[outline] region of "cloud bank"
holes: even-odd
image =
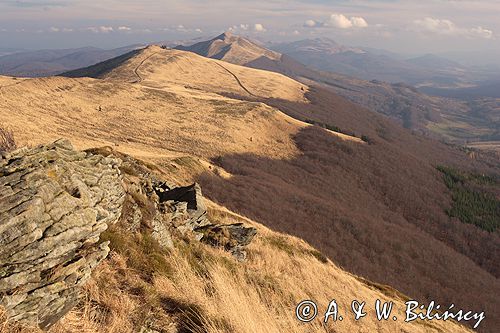
[[[414,26],[416,30],[423,33],[432,34],[454,36],[460,36],[472,38],[480,38],[491,39],[494,35],[492,30],[487,29],[480,26],[472,28],[466,28],[460,27],[450,20],[446,19],[439,19],[430,17],[426,17],[426,18],[414,21]]]

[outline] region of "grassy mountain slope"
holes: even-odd
[[[148,329],[160,332],[276,332],[313,332],[338,331],[360,332],[381,330],[385,332],[399,331],[418,332],[471,332],[454,322],[420,322],[404,323],[406,296],[388,286],[373,283],[346,272],[302,240],[272,231],[261,225],[212,202],[208,202],[209,219],[218,223],[231,223],[240,222],[256,227],[258,235],[248,248],[248,260],[239,264],[227,252],[199,243],[189,243],[183,239],[176,239],[176,249],[167,251],[162,249],[144,233],[132,233],[126,229],[126,222],[131,216],[123,215],[120,222],[104,233],[102,238],[111,241],[112,254],[96,270],[85,288],[83,301],[51,329],[50,333],[69,333],[140,332]],[[317,319],[308,324],[301,323],[296,319],[294,310],[298,303],[306,298],[317,302],[320,313]],[[147,162],[153,173],[182,182],[189,181],[193,170],[192,165],[184,165],[170,171]],[[400,317],[398,321],[389,320],[383,324],[377,321],[374,306],[376,299],[386,302],[394,302],[394,315]],[[321,316],[332,299],[336,299],[344,320],[323,325]],[[349,310],[353,299],[367,301],[367,316],[362,323],[355,321]],[[38,332],[34,328],[17,329],[11,328],[0,318],[0,333],[16,333]],[[132,176],[124,169],[125,177]]]
[[[59,77],[17,81],[6,78],[0,81],[7,83],[0,90],[0,120],[17,134],[21,144],[43,142],[62,136],[68,137],[80,148],[106,145],[148,161],[166,170],[192,170],[190,177],[200,179],[208,196],[214,201],[276,230],[302,237],[346,270],[392,286],[420,300],[434,299],[445,304],[453,303],[465,309],[486,311],[489,315],[483,326],[489,329],[497,325],[498,300],[494,296],[500,292],[497,261],[500,241],[499,231],[489,232],[449,217],[445,211],[451,204],[451,194],[436,166],[445,165],[487,174],[500,174],[497,158],[484,154],[469,156],[463,151],[414,135],[383,117],[358,106],[329,91],[309,87],[279,74],[237,66],[182,51],[151,47],[135,54],[79,71],[80,75],[95,76],[99,78],[75,78]],[[368,138],[364,144],[352,136]],[[306,119],[322,126],[310,126]],[[344,137],[335,132],[350,133]]]
[[[333,67],[331,72],[314,70],[295,60],[287,54],[294,54],[292,49],[302,50],[309,56],[318,52],[318,58],[327,61],[329,57],[337,56],[341,57],[344,52],[355,54],[359,57],[368,56],[361,50],[346,50],[329,40],[325,41],[320,40],[291,43],[283,49],[286,53],[279,56],[266,56],[264,48],[253,44],[252,48],[259,47],[261,56],[249,62],[240,60],[253,57],[254,53],[249,51],[247,56],[241,46],[238,48],[241,59],[233,57],[227,59],[228,61],[254,68],[264,69],[280,73],[294,78],[308,85],[319,85],[371,110],[381,113],[399,121],[405,127],[424,134],[461,144],[479,141],[499,141],[498,130],[494,119],[498,117],[498,104],[496,100],[490,98],[486,104],[480,99],[470,102],[426,95],[409,85],[398,83],[393,84],[376,80],[368,81],[340,74]],[[183,49],[210,57],[210,53],[204,52],[196,45],[203,45],[207,50],[215,40],[211,40],[204,43],[200,42],[190,47],[185,45]],[[230,48],[230,43],[241,45],[252,45],[252,41],[232,35],[226,42],[226,48]],[[385,66],[396,66],[394,61],[385,60]],[[481,103],[481,108],[475,107]],[[413,67],[413,72],[418,72]]]

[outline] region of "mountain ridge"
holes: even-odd
[[[309,85],[318,85],[344,97],[357,104],[395,119],[405,127],[425,135],[459,144],[464,144],[470,141],[489,141],[500,140],[494,123],[498,113],[494,100],[484,103],[475,103],[480,107],[474,107],[466,101],[427,95],[410,85],[403,83],[389,83],[377,80],[369,81],[331,72],[319,71],[310,68],[286,54],[282,54],[279,59],[262,56],[246,64],[244,66],[278,72],[296,79]],[[474,115],[478,112],[487,117],[490,121],[482,121]],[[183,49],[190,50],[189,46],[183,46]],[[242,64],[237,58],[234,63]],[[432,89],[423,87],[426,91]],[[210,44],[210,40],[204,43]],[[444,93],[450,93],[447,89]],[[196,53],[196,49],[191,50]]]
[[[179,45],[175,47],[176,49],[193,52],[206,57],[222,60],[240,65],[244,65],[252,61],[261,57],[265,57],[276,60],[281,56],[279,53],[266,49],[247,39],[234,35],[230,32],[226,32],[210,40],[197,43],[189,46]]]
[[[0,119],[15,132],[21,144],[33,144],[63,136],[70,138],[78,148],[108,146],[146,161],[186,179],[199,180],[208,198],[213,202],[279,231],[305,239],[350,272],[396,288],[422,301],[432,298],[446,304],[451,302],[468,309],[479,307],[491,315],[484,323],[485,329],[496,326],[498,267],[494,265],[498,247],[498,232],[489,233],[472,224],[467,224],[447,215],[445,208],[453,206],[453,197],[436,166],[445,165],[467,173],[494,175],[500,173],[497,160],[485,153],[473,154],[414,134],[382,116],[357,105],[320,86],[305,85],[281,74],[244,67],[182,51],[151,46],[125,59],[119,59],[82,70],[79,74],[94,73],[96,77],[56,77],[20,80],[6,79],[7,84],[1,88]],[[280,261],[293,268],[295,255],[280,239],[265,239],[270,245],[291,260]],[[363,144],[337,136],[331,131],[368,139]],[[218,65],[228,68],[253,95],[248,94],[233,76]],[[261,252],[256,248],[255,268],[259,266]]]

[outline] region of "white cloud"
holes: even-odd
[[[109,33],[114,31],[113,27],[107,26],[101,26],[97,27],[88,27],[82,30],[89,31],[90,31],[94,33]]]
[[[452,21],[445,19],[436,19],[429,17],[427,17],[421,20],[415,20],[414,23],[418,28],[425,32],[448,35],[452,35],[458,33],[459,29]]]
[[[332,27],[342,29],[360,28],[364,28],[368,27],[367,21],[362,17],[348,17],[343,14],[337,13],[333,13],[327,21],[323,22],[317,21],[310,19],[305,21],[303,25],[304,27],[311,28],[328,27]]]
[[[350,19],[347,18],[347,17],[342,14],[337,14],[335,13],[331,15],[328,23],[333,26],[337,28],[344,29],[352,28],[353,24]]]
[[[470,29],[470,33],[474,36],[476,36],[482,38],[489,39],[493,38],[494,35],[492,30],[486,29],[480,26],[478,26],[478,27]]]
[[[119,26],[118,29],[120,31],[131,31],[131,28],[127,26]]]
[[[100,26],[99,28],[100,32],[104,33],[108,33],[113,31],[114,29],[112,27],[108,26]]]
[[[72,32],[75,30],[72,28],[65,28],[51,27],[47,30],[50,32],[62,32],[69,33],[67,32]],[[39,33],[43,32],[43,30],[38,30],[35,32]]]
[[[484,38],[489,39],[493,37],[493,31],[484,28],[480,26],[473,28],[465,28],[457,26],[455,23],[447,19],[440,19],[428,17],[420,20],[414,20],[414,25],[420,32],[433,34],[453,36],[462,36],[472,38]]]
[[[329,22],[328,20],[327,25],[330,25],[334,27],[342,29],[359,28],[364,28],[368,27],[368,24],[364,18],[360,17],[351,17],[349,18],[342,14],[338,13],[333,13],[330,17]]]
[[[258,23],[254,24],[254,31],[259,32],[265,32],[266,30],[262,24]]]
[[[300,32],[297,30],[295,30],[291,33],[294,35],[300,35]]]
[[[251,32],[249,31],[258,32],[263,32],[267,31],[263,24],[257,23],[252,25],[248,24],[243,24],[243,23],[238,25],[234,25],[228,28],[228,31],[235,32],[233,33],[246,32]]]
[[[351,17],[351,21],[354,27],[363,28],[369,27],[368,26],[368,24],[364,18],[360,17]]]
[[[176,31],[186,33],[192,31],[184,26],[184,25],[181,24],[176,27],[175,28]]]
[[[317,27],[321,25],[321,23],[311,19],[305,21],[303,26],[306,27]]]

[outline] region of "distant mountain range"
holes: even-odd
[[[143,45],[131,45],[124,47],[108,50],[92,47],[87,47],[72,49],[46,50],[28,51],[4,50],[2,56],[0,56],[0,75],[4,75],[24,77],[38,77],[56,75],[66,71],[88,66],[121,55],[130,51],[145,46]]]
[[[210,57],[227,61],[244,66],[277,72],[294,78],[309,85],[314,84],[330,90],[366,108],[396,119],[405,127],[428,135],[437,136],[455,142],[464,143],[469,141],[500,140],[500,134],[495,124],[500,112],[500,101],[492,100],[475,103],[455,99],[436,97],[424,94],[414,87],[405,83],[390,83],[379,80],[365,80],[324,70],[320,71],[305,65],[293,58],[297,53],[317,55],[317,59],[324,59],[341,54],[353,56],[365,56],[369,53],[361,49],[347,48],[327,39],[321,39],[289,43],[288,48],[293,56],[271,51],[249,39],[226,33],[213,39],[188,46],[177,46],[178,49],[190,51],[206,57]],[[420,73],[417,66],[423,66],[439,68],[441,72],[452,71],[458,65],[452,61],[429,55],[398,63],[414,69],[414,73]],[[390,62],[387,55],[377,56],[366,56],[375,59],[387,59],[384,66],[388,69]],[[392,72],[397,73],[397,60]],[[294,54],[294,46],[298,50]]]
[[[432,95],[440,96],[459,99],[467,100],[484,97],[489,98],[500,98],[500,78],[497,80],[493,80],[483,81],[474,86],[469,87],[452,89],[448,89],[429,87],[421,87],[420,90],[425,93]]]
[[[24,51],[25,50],[13,48],[8,48],[0,47],[0,57],[7,55]]]
[[[492,73],[476,68],[471,68],[445,58],[430,54],[410,59],[406,59],[393,53],[385,51],[365,48],[355,48],[341,45],[333,40],[326,38],[316,38],[287,43],[269,44],[271,49],[290,56],[306,65],[321,71],[328,71],[356,77],[367,80],[378,80],[393,83],[401,82],[419,87],[426,86],[441,88],[460,88],[471,85],[475,82],[490,79]],[[498,77],[499,73],[492,74]]]

